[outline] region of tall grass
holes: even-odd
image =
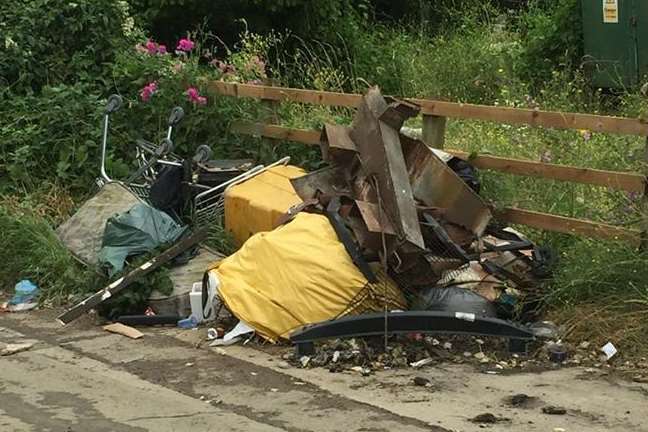
[[[5,196],[0,206],[0,250],[4,251],[2,263],[0,267],[0,284],[5,287],[10,287],[22,279],[30,279],[41,288],[41,301],[51,304],[58,304],[66,302],[75,295],[93,291],[97,288],[100,278],[92,270],[84,268],[70,253],[60,241],[52,227],[53,221],[66,216],[60,212],[70,208],[66,195],[54,195],[49,193],[50,201],[42,195],[35,201],[31,199],[20,202]],[[31,198],[37,198],[36,194]],[[63,199],[55,199],[59,196]]]

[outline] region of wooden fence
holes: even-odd
[[[648,137],[648,122],[638,119],[488,106],[419,99],[407,99],[420,106],[423,117],[423,140],[430,146],[444,150],[460,158],[467,159],[469,154],[461,151],[444,148],[446,118],[472,119],[510,124],[520,124],[546,128],[587,130],[600,132]],[[516,175],[535,177],[600,186],[641,194],[643,209],[648,210],[648,199],[646,193],[647,182],[645,173],[619,172],[545,163],[533,161],[481,155],[470,159],[470,163],[481,169],[492,170]],[[645,234],[648,230],[648,221],[643,222],[641,231],[602,223],[517,208],[495,208],[494,212],[497,219],[510,223],[524,225],[544,230],[604,239],[626,240],[638,246],[646,239]],[[265,86],[235,84],[215,81],[210,84],[210,90],[217,94],[241,98],[256,98],[271,104],[286,101],[308,104],[356,108],[363,95]],[[302,143],[309,145],[319,145],[322,131],[287,128],[271,124],[240,122],[231,126],[233,132]],[[648,158],[648,138],[645,151]]]

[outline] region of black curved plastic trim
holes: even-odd
[[[529,340],[535,339],[533,333],[526,327],[496,318],[482,317],[466,314],[458,316],[454,313],[446,312],[408,311],[404,312],[387,312],[387,334],[417,333],[438,334],[461,334],[481,336],[490,336]],[[372,313],[356,316],[350,316],[306,326],[290,335],[290,340],[294,343],[302,343],[331,338],[345,338],[383,335],[385,331],[385,313]]]

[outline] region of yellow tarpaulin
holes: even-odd
[[[334,318],[342,314],[354,311],[383,308],[378,296],[390,299],[389,309],[404,308],[405,303],[399,290],[385,275],[381,277],[382,282],[378,284],[380,293],[372,292],[372,287],[367,288],[367,281],[354,264],[325,216],[300,212],[293,221],[272,231],[259,233],[251,237],[239,251],[216,264],[214,270],[220,282],[219,294],[229,309],[239,318],[255,328],[260,335],[272,341],[288,337],[290,332],[304,325]]]
[[[238,185],[229,188],[225,195],[225,227],[232,234],[237,245],[241,245],[250,237],[258,232],[269,231],[274,228],[278,218],[286,212],[292,206],[301,202],[301,200],[290,183],[290,179],[302,176],[307,173],[303,169],[293,166],[276,166]]]

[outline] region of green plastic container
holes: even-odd
[[[585,68],[591,80],[592,85],[604,88],[614,88],[633,87],[646,81],[648,74],[648,0],[581,0],[584,35]]]

